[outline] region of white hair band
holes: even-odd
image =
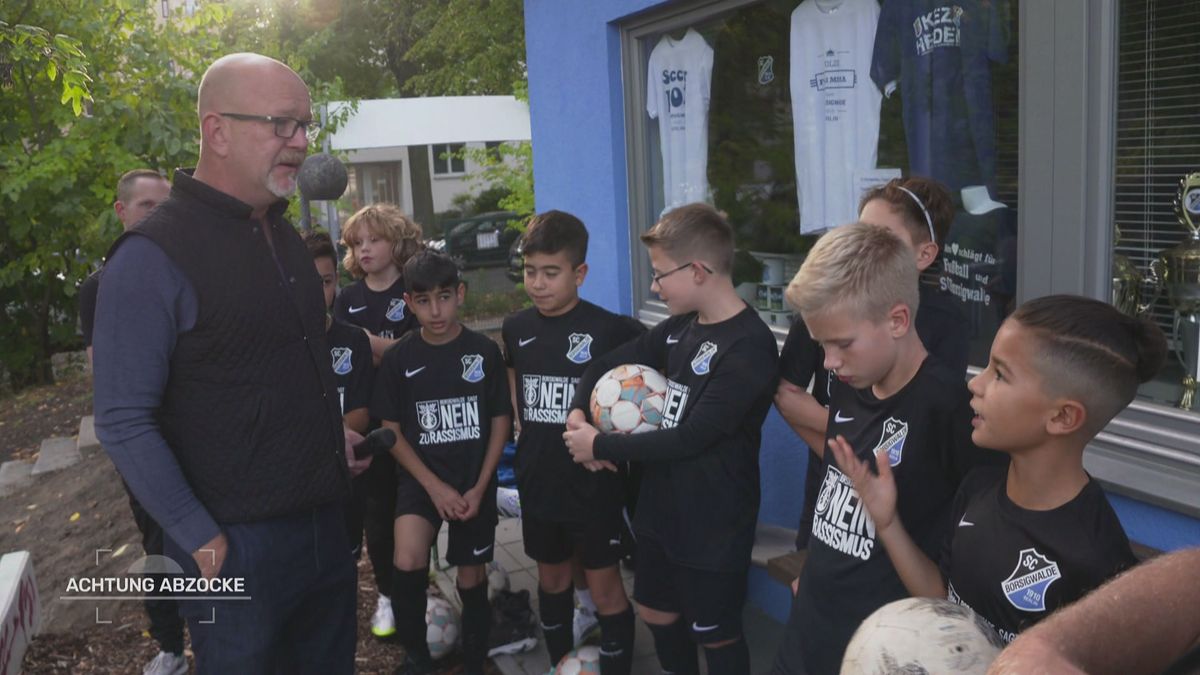
[[[926,207],[918,196],[907,188],[897,185],[897,188],[907,194],[918,206],[923,214],[928,227],[932,243],[938,244],[930,215]]]

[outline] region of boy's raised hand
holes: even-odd
[[[829,441],[829,446],[835,457],[838,465],[851,480],[855,489],[859,494],[878,530],[883,530],[890,526],[896,518],[896,509],[897,493],[895,481],[887,457],[876,457],[877,474],[871,471],[869,464],[859,459],[854,450],[842,435],[838,435]]]
[[[440,517],[444,520],[463,520],[463,514],[468,513],[469,507],[468,502],[453,488],[443,482],[439,481],[429,492],[430,496]]]

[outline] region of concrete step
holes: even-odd
[[[100,449],[100,444],[95,431],[94,416],[89,415],[81,418],[77,440],[77,448],[80,453],[88,452]]]
[[[70,466],[80,461],[81,457],[74,438],[66,437],[57,437],[43,440],[37,460],[31,473],[35,476],[59,470]]]
[[[33,482],[31,474],[34,465],[27,461],[11,460],[0,464],[0,497],[7,496],[16,492]]]

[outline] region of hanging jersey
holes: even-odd
[[[977,464],[1003,459],[998,453],[985,454],[972,443],[970,397],[962,374],[953,372],[934,357],[927,357],[909,383],[890,397],[880,400],[868,389],[856,390],[834,379],[826,438],[842,434],[865,462],[888,461],[896,479],[897,513],[917,545],[932,559],[936,559],[954,495],[963,476]],[[817,498],[808,553],[790,623],[797,625],[805,669],[815,673],[837,672],[847,643],[857,626],[878,607],[909,595],[877,538],[874,524],[849,478],[841,470],[830,451],[825,453],[822,463],[824,478]]]
[[[1015,505],[1005,493],[1007,471],[997,466],[973,471],[959,489],[951,512],[950,533],[939,564],[947,583],[949,600],[969,606],[992,625],[1006,642],[1011,642],[1019,633],[1057,609],[1073,602],[1136,562],[1123,528],[1098,483],[1091,479],[1074,499],[1055,509],[1035,512]]]
[[[544,317],[535,307],[523,310],[504,319],[502,331],[506,363],[514,371],[516,380],[516,412],[522,428],[517,444],[516,469],[523,511],[542,519],[557,522],[586,522],[620,507],[621,477],[610,471],[593,472],[574,462],[563,441],[566,419],[581,376],[594,359],[644,332],[642,325],[632,318],[614,314],[587,301],[580,301],[578,305],[562,316]]]
[[[588,396],[598,377],[620,363],[640,363],[659,369],[668,381],[661,429],[633,435],[608,434],[596,437],[593,454],[599,459],[642,461],[644,469],[634,524],[635,533],[659,541],[672,563],[713,571],[745,572],[750,562],[760,496],[758,459],[762,426],[776,387],[777,351],[774,335],[749,306],[733,317],[715,324],[701,324],[695,313],[669,317],[637,339],[603,356],[587,373],[576,392],[575,407],[586,410]]]
[[[369,339],[361,328],[332,319],[326,333],[330,349],[331,361],[339,398],[340,410],[343,415],[350,411],[369,407],[374,379],[374,369]]]
[[[910,173],[932,177],[956,192],[968,185],[987,185],[995,196],[995,137],[991,82],[991,62],[1005,63],[1008,56],[1009,9],[1006,0],[889,0],[884,3],[875,40],[871,77],[880,89],[899,79]]]
[[[833,9],[823,9],[824,2],[805,0],[792,13],[790,38],[792,111],[793,115],[796,171],[801,233],[813,233],[857,220],[858,193],[855,173],[876,168],[880,115],[881,92],[869,81],[871,55],[879,9],[875,0],[844,0]]]
[[[665,35],[651,52],[647,76],[647,112],[652,119],[658,119],[662,160],[664,204],[667,209],[689,203],[707,201],[707,152],[708,116],[713,50],[695,30],[689,29],[681,41]]]
[[[390,339],[396,339],[418,326],[418,322],[408,309],[404,297],[405,286],[403,278],[399,278],[386,290],[381,292],[370,289],[364,280],[359,280],[341,289],[334,302],[333,313],[334,317],[346,323],[364,328],[373,335]]]
[[[381,419],[398,423],[405,438],[425,465],[443,481],[461,493],[475,486],[486,454],[493,418],[511,414],[508,382],[499,347],[487,337],[463,327],[459,336],[444,345],[431,345],[421,338],[420,331],[410,332],[386,352],[381,362],[370,413]]]

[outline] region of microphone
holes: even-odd
[[[378,454],[387,454],[396,442],[396,434],[389,428],[380,428],[371,432],[361,441],[352,447],[353,453],[356,460],[364,460]]]
[[[310,155],[304,160],[297,173],[297,182],[305,200],[336,200],[344,194],[348,184],[348,173],[343,163],[328,153],[323,152]]]

